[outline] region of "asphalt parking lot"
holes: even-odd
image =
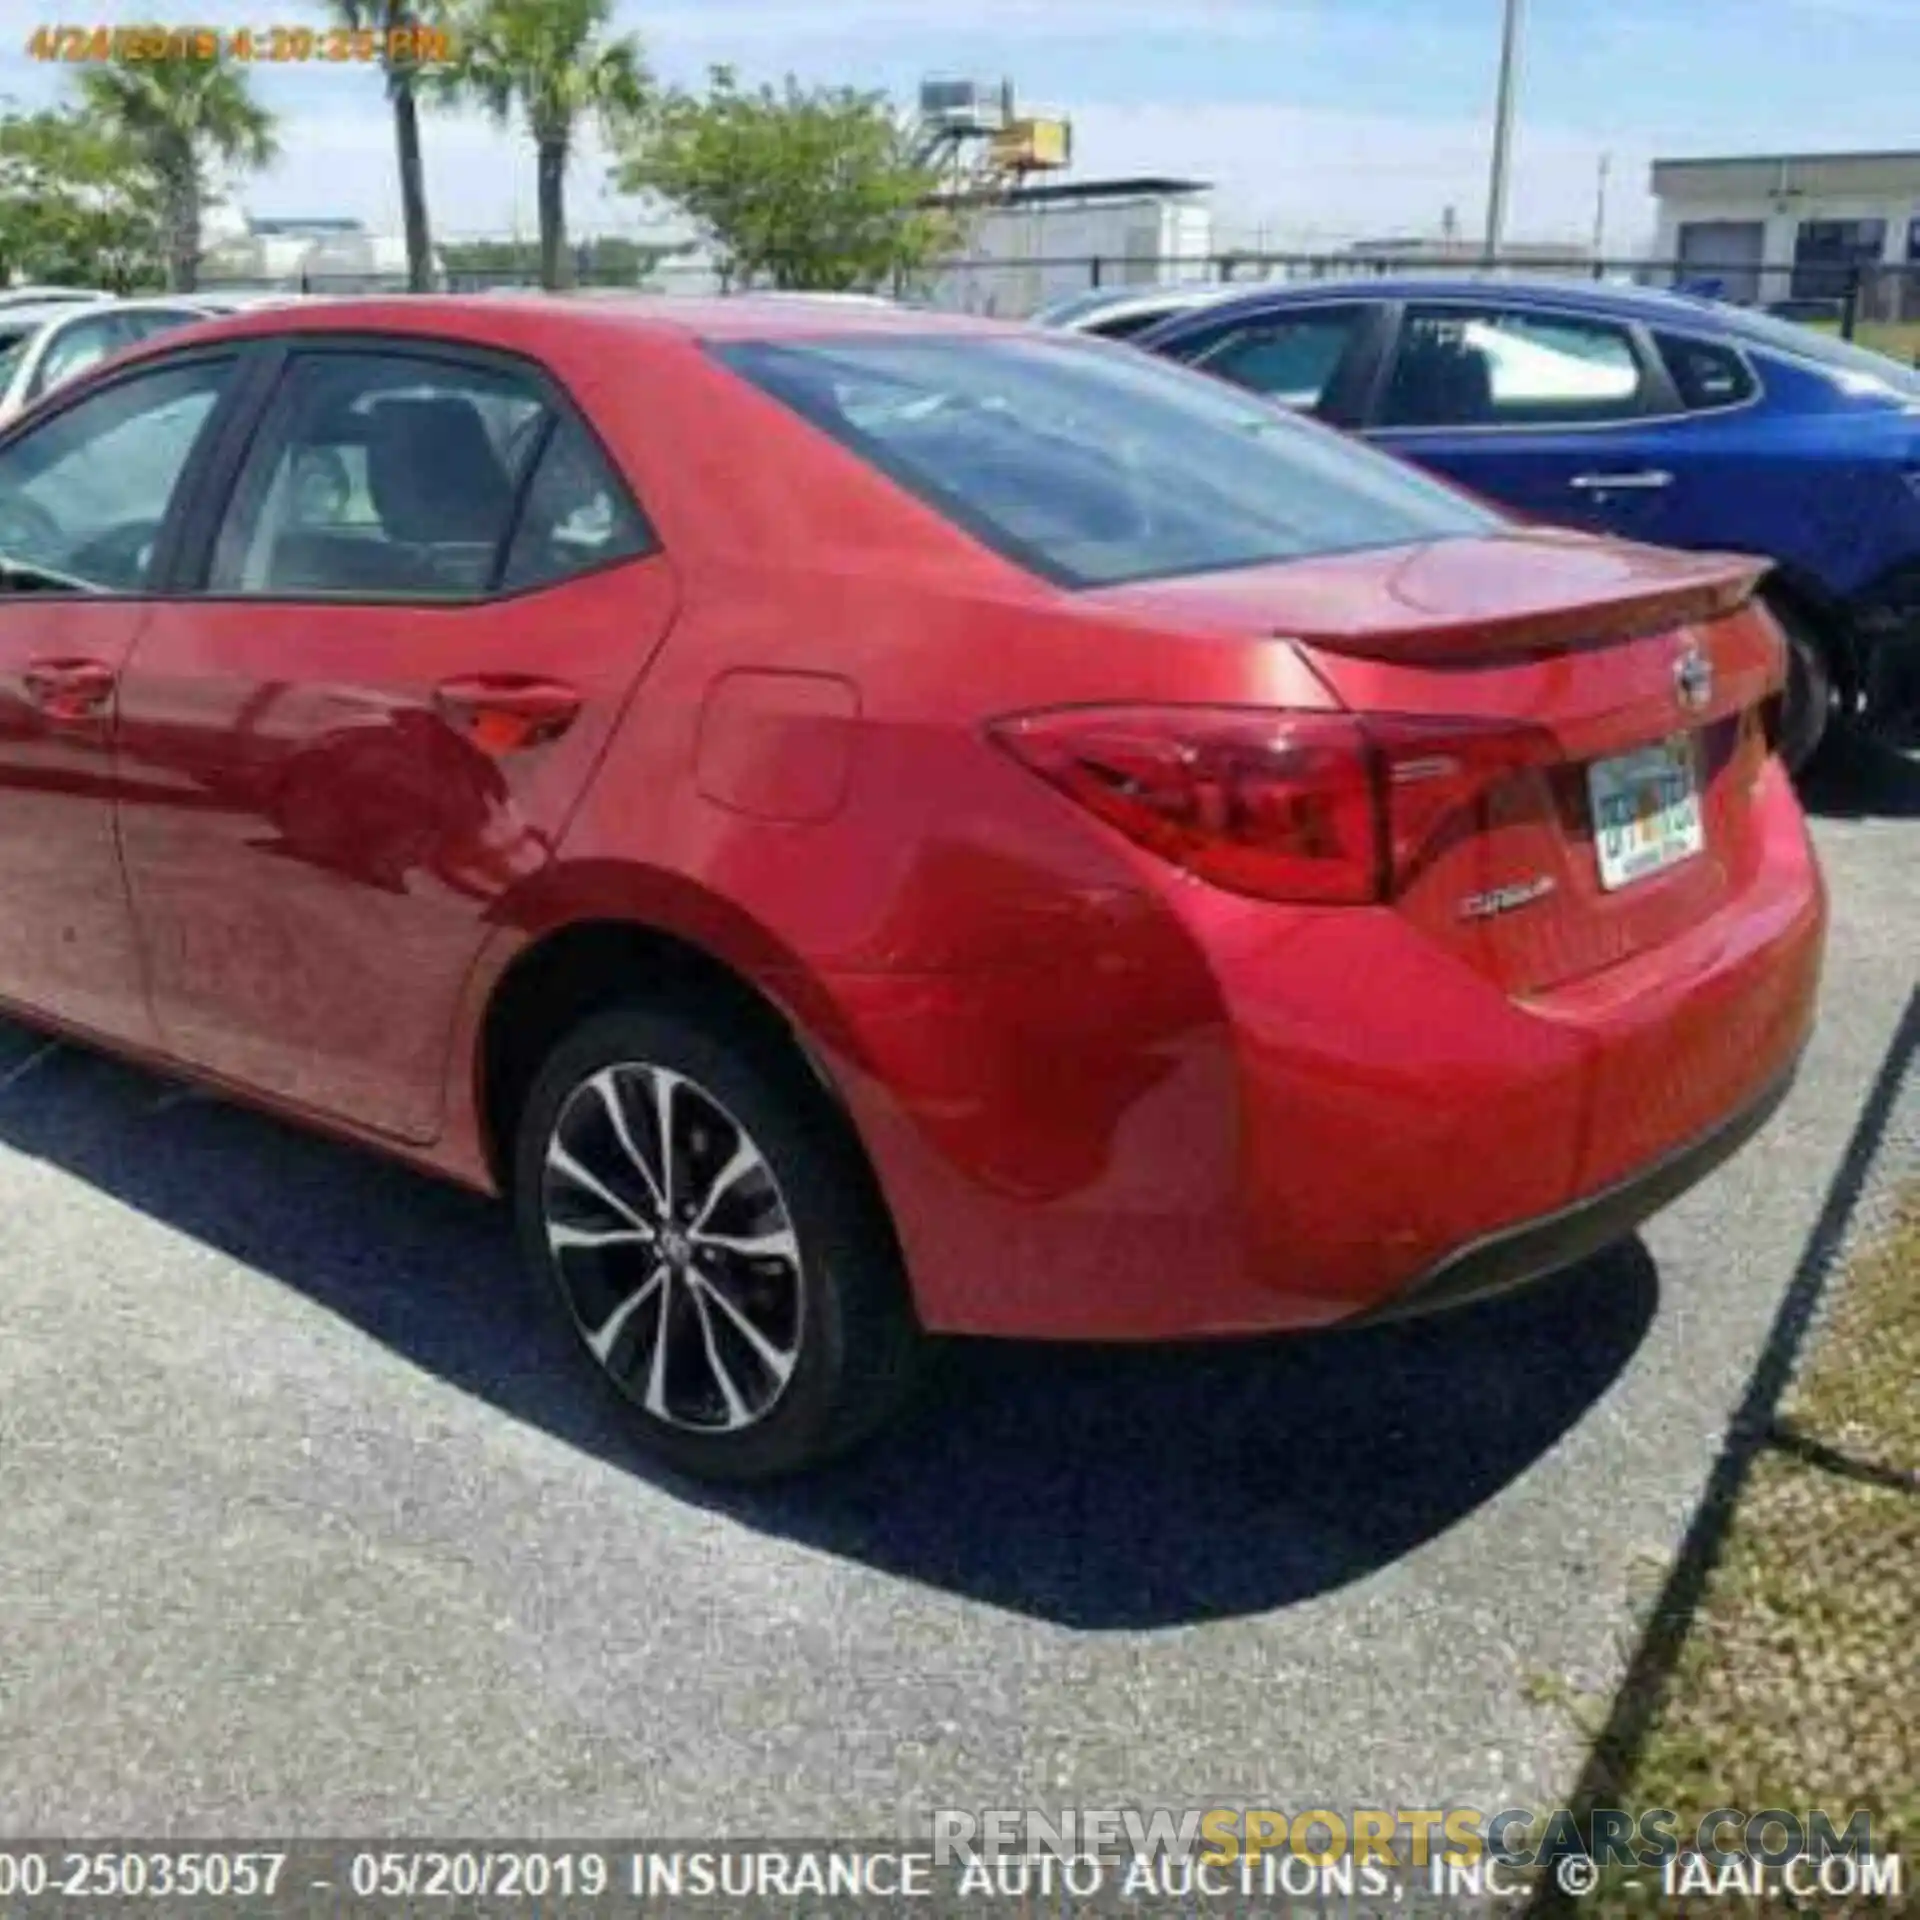
[[[1604,1693],[1631,1652],[1633,1603],[1675,1549],[1783,1295],[1811,1257],[1859,1229],[1892,1175],[1920,1166],[1920,1066],[1898,1053],[1920,953],[1920,765],[1884,760],[1818,792],[1835,923],[1822,1025],[1798,1087],[1761,1141],[1625,1248],[1527,1295],[1412,1328],[1201,1353],[961,1349],[935,1406],[894,1442],[816,1482],[721,1501],[644,1475],[512,1261],[502,1215],[457,1192],[13,1027],[0,1043],[0,1826],[15,1833],[880,1836],[917,1828],[934,1806],[1540,1802],[1569,1788],[1583,1735],[1539,1677]]]

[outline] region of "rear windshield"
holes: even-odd
[[[1400,463],[1200,374],[1115,346],[1009,335],[745,343],[716,348],[720,360],[1012,560],[1063,586],[1093,587],[1483,533],[1503,524],[1496,515]]]

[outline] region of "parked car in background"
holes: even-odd
[[[1812,1021],[1826,913],[1813,849],[1770,737],[1783,668],[1754,564],[1523,528],[1404,464],[1179,368],[1106,343],[875,307],[745,299],[605,303],[419,297],[251,315],[136,349],[0,434],[0,1004],[514,1200],[525,1256],[651,1447],[688,1471],[754,1476],[810,1464],[872,1430],[900,1400],[925,1332],[1144,1339],[1309,1327],[1453,1304],[1568,1264],[1628,1231],[1747,1139],[1784,1092]]]
[[[1533,519],[1593,528],[1663,545],[1764,555],[1776,564],[1762,589],[1790,644],[1792,670],[1782,746],[1796,770],[1810,761],[1841,714],[1890,723],[1920,702],[1920,372],[1790,321],[1656,290],[1509,280],[1423,278],[1262,288],[1225,304],[1158,324],[1137,343],[1367,437]]]
[[[15,307],[31,305],[47,307],[68,303],[108,300],[114,297],[105,290],[30,285],[0,288],[0,313]]]
[[[874,308],[888,308],[898,304],[887,296],[872,292],[855,291],[793,289],[779,290],[745,291],[739,297],[788,301],[807,301],[834,305]]]
[[[14,386],[21,362],[48,323],[95,306],[108,306],[110,302],[73,303],[56,300],[35,300],[0,306],[0,407]]]
[[[1233,286],[1210,282],[1172,285],[1124,285],[1092,289],[1045,306],[1032,315],[1033,324],[1114,339],[1128,339],[1173,316],[1185,314],[1233,295]]]
[[[42,303],[0,310],[0,423],[12,418],[48,392],[124,348],[160,332],[209,317],[206,306],[182,298],[140,300],[108,300]]]
[[[239,290],[227,289],[210,292],[199,290],[192,296],[192,304],[210,314],[234,314],[298,304],[313,297],[292,289],[257,289]]]

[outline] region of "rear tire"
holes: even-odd
[[[899,1410],[914,1382],[921,1345],[890,1224],[844,1120],[801,1066],[737,1038],[717,1015],[696,1009],[626,1006],[591,1016],[555,1046],[533,1079],[514,1142],[514,1199],[523,1256],[551,1287],[598,1375],[622,1399],[647,1450],[678,1471],[714,1480],[760,1480],[813,1468],[858,1443]]]
[[[1828,641],[1814,621],[1795,602],[1774,594],[1767,603],[1787,642],[1788,674],[1783,708],[1780,754],[1790,773],[1797,777],[1811,768],[1824,749],[1832,745],[1840,704],[1840,687]]]

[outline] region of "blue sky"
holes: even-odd
[[[1480,219],[1502,0],[822,0],[625,0],[619,24],[641,34],[657,73],[694,82],[712,61],[730,61],[751,79],[796,74],[889,89],[905,99],[930,71],[1011,76],[1025,105],[1066,112],[1075,122],[1078,173],[1179,172],[1213,180],[1221,232],[1284,246],[1388,232],[1435,232],[1449,204],[1470,232]],[[1587,234],[1592,227],[1599,156],[1612,155],[1608,239],[1614,251],[1637,246],[1652,227],[1645,168],[1654,154],[1920,145],[1920,0],[1529,0],[1510,231],[1518,238]],[[259,93],[284,115],[282,163],[239,193],[254,213],[351,213],[388,226],[396,215],[378,80],[360,69],[253,69]],[[444,231],[502,231],[531,222],[532,167],[520,144],[468,118],[435,115],[426,126],[430,189]],[[631,226],[636,210],[604,190],[604,159],[590,142],[571,182],[577,230]],[[0,47],[0,94],[35,105],[57,92],[62,75],[24,57],[22,31]],[[178,19],[258,26],[300,10],[236,0],[199,0]],[[152,6],[93,0],[88,17],[151,19]]]

